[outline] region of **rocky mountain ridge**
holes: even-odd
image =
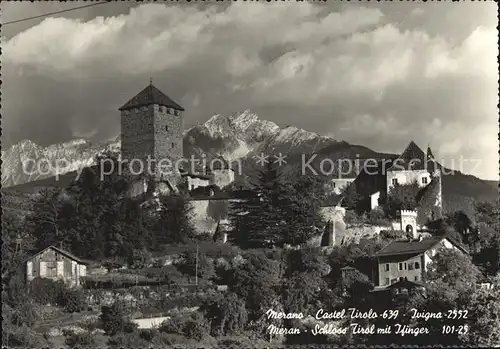
[[[196,158],[222,156],[229,161],[239,160],[252,157],[262,152],[271,153],[281,151],[289,154],[304,151],[310,152],[327,145],[337,143],[334,139],[291,126],[281,128],[273,122],[260,119],[255,113],[246,110],[227,116],[218,114],[213,116],[204,123],[193,127],[185,131],[183,138],[184,156],[189,159],[192,155]],[[2,187],[9,187],[73,171],[92,164],[96,155],[107,150],[120,151],[120,141],[119,136],[115,139],[107,142],[95,143],[85,139],[76,139],[63,143],[43,147],[29,140],[23,140],[2,152]]]

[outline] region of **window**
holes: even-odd
[[[418,262],[415,262],[415,269],[419,269],[420,267]]]
[[[385,264],[385,271],[389,271],[390,267],[390,264]]]
[[[403,270],[403,263],[399,263],[399,270]]]
[[[426,177],[422,177],[422,182],[423,184],[427,184],[428,182],[428,178]]]
[[[174,143],[172,141],[171,146],[171,148],[174,148]]]
[[[413,270],[414,268],[414,264],[413,263],[409,263],[408,268],[408,270]]]
[[[168,108],[167,111],[168,114],[173,114],[172,111],[172,109],[170,108]]]
[[[47,277],[53,277],[57,276],[56,272],[56,268],[54,267],[47,267]]]
[[[334,181],[332,184],[333,189],[334,188],[336,188],[336,184]]]
[[[389,278],[385,278],[385,285],[389,285],[389,281],[390,282]]]
[[[398,183],[398,182],[397,178],[393,178],[392,180],[392,184],[395,185],[399,184]]]
[[[405,261],[404,266],[404,270],[407,270],[407,264]]]
[[[419,281],[419,277],[417,276],[415,276],[414,279],[414,281]]]
[[[169,129],[167,124],[165,127],[165,131],[167,131],[168,133]]]
[[[177,116],[179,116],[179,111],[178,110],[174,110],[174,114]]]

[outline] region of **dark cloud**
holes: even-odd
[[[422,146],[430,142],[438,155],[449,159],[460,156],[481,158],[484,165],[474,173],[485,178],[496,178],[498,171],[497,132],[496,4],[403,4],[356,4],[334,3],[315,5],[308,3],[286,6],[282,4],[194,5],[174,6],[117,2],[66,13],[53,18],[3,27],[3,144],[8,145],[25,138],[46,145],[84,135],[105,139],[116,136],[119,129],[119,107],[148,84],[151,76],[155,85],[187,109],[186,127],[203,122],[216,113],[227,114],[250,108],[262,118],[274,121],[283,126],[291,124],[312,131],[368,146],[380,151],[399,152],[412,139]],[[72,6],[59,3],[48,4],[32,3],[5,5],[3,21],[7,21]]]

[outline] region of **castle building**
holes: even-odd
[[[388,194],[391,188],[398,184],[408,184],[415,182],[421,187],[423,187],[430,183],[431,172],[430,173],[427,165],[431,163],[424,152],[412,141],[411,141],[403,153],[397,158],[387,170],[387,184],[386,188]]]
[[[442,179],[440,167],[431,151],[430,146],[425,153],[415,142],[411,141],[404,151],[400,155],[390,159],[385,159],[362,169],[353,184],[355,187],[357,194],[363,198],[361,205],[363,210],[368,211],[372,210],[387,200],[393,187],[397,185],[407,185],[413,183],[417,183],[418,187],[421,188],[416,198],[418,206],[417,211],[420,221],[425,220],[434,220],[442,217]],[[415,233],[415,228],[412,224],[412,232]],[[405,224],[404,232],[408,224]]]
[[[183,131],[184,127],[183,116],[184,108],[175,102],[150,83],[147,87],[119,108],[121,115],[121,149],[122,165],[134,174],[149,173],[158,180],[167,172],[177,170],[183,155]]]

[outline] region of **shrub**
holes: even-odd
[[[181,316],[183,315],[176,316],[167,321],[164,322],[159,326],[159,332],[181,335],[189,339],[201,340],[205,334],[209,333],[210,329],[209,324],[202,314],[198,313],[190,313],[192,314]]]
[[[30,286],[31,291],[30,293],[37,303],[44,305],[51,304],[57,304],[57,301],[61,293],[65,291],[66,287],[62,281],[54,281],[50,279],[42,278],[37,277],[31,281]]]
[[[153,338],[152,343],[155,347],[160,347],[184,344],[189,341],[182,335],[168,333],[164,333],[160,332],[158,335]]]
[[[85,300],[85,296],[81,290],[75,290],[66,288],[62,288],[59,293],[56,300],[58,306],[63,307],[65,311],[72,313],[73,312],[78,312],[84,309],[86,304]]]
[[[14,326],[7,326],[4,324],[2,324],[2,346],[10,348],[14,347],[27,348],[39,348],[46,347],[48,343],[46,339],[41,335],[35,332],[28,327],[24,325],[20,327]]]
[[[383,210],[379,208],[376,208],[368,213],[367,218],[367,223],[378,226],[389,226],[391,223],[389,219],[387,219],[385,214]]]
[[[93,336],[89,333],[79,333],[77,334],[72,334],[67,337],[65,341],[66,344],[72,348],[95,348],[96,346],[96,342]]]
[[[116,302],[111,306],[102,306],[100,319],[103,329],[107,335],[113,336],[121,332],[125,332],[129,333],[134,331],[138,326],[129,319],[126,318],[124,310],[123,305],[117,302]]]
[[[142,339],[137,333],[120,333],[115,335],[108,340],[107,345],[113,348],[148,348],[149,344],[146,340]]]
[[[157,335],[158,337],[159,332],[157,329],[153,328],[151,329],[140,329],[139,332],[139,336],[140,338],[149,342],[151,342]]]

